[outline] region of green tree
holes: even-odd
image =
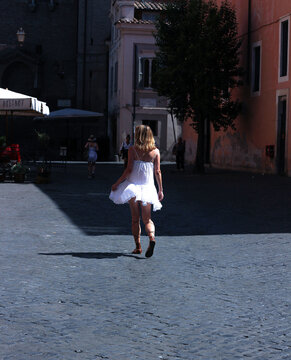
[[[156,23],[156,42],[158,46],[157,57],[157,69],[155,73],[155,84],[159,95],[166,96],[169,100],[169,107],[180,121],[191,119],[191,124],[198,134],[197,152],[195,165],[196,171],[204,172],[205,144],[205,122],[211,122],[216,131],[230,127],[235,129],[235,121],[240,111],[241,105],[238,99],[233,99],[231,90],[242,84],[241,79],[243,72],[239,64],[239,51],[242,41],[238,38],[236,12],[226,0],[219,6],[212,0],[177,0],[169,3],[166,10],[162,13]]]

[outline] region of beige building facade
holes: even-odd
[[[164,7],[163,3],[146,1],[113,0],[111,6],[111,21],[112,25],[110,49],[109,53],[108,110],[109,124],[108,132],[112,140],[112,151],[116,153],[127,134],[133,135],[135,126],[142,124],[149,125],[153,131],[157,146],[160,148],[162,160],[172,159],[172,149],[176,139],[181,133],[181,125],[171,115],[168,110],[167,99],[160,97],[154,89],[155,54],[157,50],[154,35],[155,27],[153,22],[155,18]]]

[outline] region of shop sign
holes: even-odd
[[[17,110],[30,109],[31,105],[31,99],[27,98],[29,99],[0,99],[0,109],[3,110],[12,110],[10,111]]]

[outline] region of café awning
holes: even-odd
[[[11,114],[21,116],[49,115],[49,108],[46,103],[39,100],[37,98],[26,95],[19,93],[14,92],[7,89],[0,88],[0,115],[4,115]]]

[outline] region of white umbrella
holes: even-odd
[[[13,139],[12,132],[13,115],[22,116],[49,115],[49,108],[45,102],[40,101],[36,98],[31,96],[19,93],[14,92],[7,89],[0,88],[0,115],[6,115],[6,138],[9,143]],[[11,115],[11,124],[9,127],[8,115]]]
[[[13,115],[22,116],[45,115],[49,115],[49,108],[46,103],[38,100],[37,98],[22,94],[11,91],[7,89],[0,88],[0,115],[15,114]]]

